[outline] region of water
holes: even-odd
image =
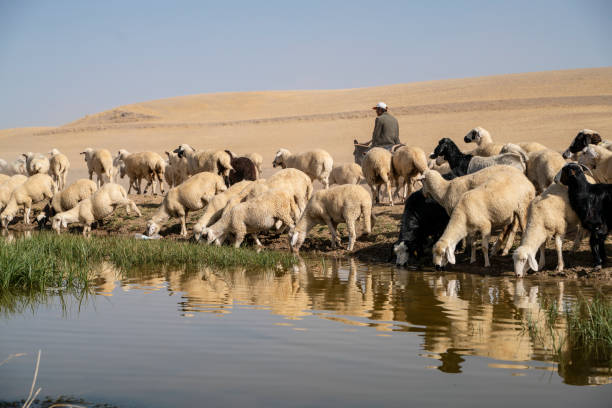
[[[567,406],[609,406],[612,393],[611,373],[585,356],[574,356],[558,365],[550,339],[538,338],[524,329],[530,312],[535,325],[542,323],[541,298],[557,303],[561,310],[580,296],[591,296],[597,291],[612,297],[611,287],[549,280],[483,277],[469,274],[406,271],[384,266],[364,265],[348,260],[312,260],[290,271],[203,270],[194,272],[172,270],[136,271],[123,278],[108,264],[101,268],[92,296],[50,295],[26,303],[15,301],[0,308],[0,400],[14,401],[28,396],[38,349],[43,349],[38,381],[42,396],[70,395],[90,401],[140,407],[207,406],[420,406],[437,406],[451,404],[455,407],[536,405]]]

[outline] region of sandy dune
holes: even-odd
[[[440,137],[451,137],[464,149],[468,148],[462,141],[463,136],[471,127],[484,126],[497,142],[536,140],[556,149],[563,149],[580,128],[589,128],[599,130],[604,138],[612,139],[612,67],[509,75],[405,84],[369,88],[326,91],[283,91],[211,94],[185,96],[128,105],[88,116],[59,127],[9,129],[0,131],[0,157],[10,161],[25,151],[47,152],[55,146],[68,155],[72,163],[70,181],[85,175],[85,166],[78,153],[86,147],[106,147],[114,153],[121,147],[133,151],[152,150],[162,153],[186,142],[197,148],[229,148],[237,152],[259,152],[264,156],[265,167],[270,168],[274,153],[280,146],[296,151],[317,147],[327,149],[337,162],[352,161],[352,139],[369,140],[375,115],[369,108],[380,100],[385,101],[400,123],[400,138],[404,142],[430,151]]]

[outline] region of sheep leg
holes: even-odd
[[[377,187],[376,188],[372,188],[371,184],[370,186],[372,190],[373,192],[374,194],[375,192],[375,204],[378,204],[380,199],[379,200],[380,195],[380,191],[381,185],[379,184],[375,186]]]
[[[239,230],[235,231],[235,236],[234,247],[238,249],[244,240],[246,231],[242,230]]]
[[[490,252],[491,255],[496,255],[498,252],[502,244],[507,236],[509,229],[510,225],[505,225],[507,226],[504,226],[493,247]]]
[[[91,225],[89,224],[85,224],[83,228],[83,235],[84,237],[88,237],[90,235],[91,229]]]
[[[488,250],[490,237],[490,232],[482,234],[482,250],[484,255],[485,261],[484,266],[486,267],[490,267],[489,256]]]
[[[539,251],[538,268],[540,271],[544,269],[546,261],[545,260],[545,252],[546,242],[544,242],[540,247]]]
[[[579,249],[583,236],[583,230],[581,226],[579,225],[578,225],[574,241],[572,249],[572,252],[575,253]]]
[[[467,241],[468,240],[470,244],[471,250],[470,264],[472,264],[476,262],[476,248],[474,240],[473,241],[472,237],[468,237]]]
[[[394,205],[392,195],[391,185],[390,181],[387,181],[386,184],[386,186],[390,203],[390,206],[392,206]]]
[[[562,248],[563,240],[561,235],[556,235],[555,240],[558,261],[557,259],[557,266],[556,271],[559,272],[563,271],[564,267],[563,257],[562,252]]]
[[[502,256],[507,256],[514,242],[514,238],[516,234],[516,232],[518,228],[518,223],[517,219],[515,219],[509,230],[509,232],[506,238],[506,243],[502,252]]]
[[[325,216],[324,219],[330,231],[331,237],[331,244],[332,248],[336,249],[336,243],[338,238],[336,228],[337,224],[332,221],[329,217]]]
[[[187,236],[187,232],[186,223],[187,213],[185,212],[179,216],[181,224],[181,230],[180,234],[182,237],[186,237]]]
[[[356,238],[355,224],[355,220],[353,219],[349,219],[345,218],[349,237],[349,241],[347,250],[352,252]]]
[[[258,238],[257,234],[253,233],[252,235],[251,233],[251,237],[253,238],[256,245],[256,246],[261,247],[263,246]]]
[[[29,225],[30,224],[30,220],[29,216],[31,211],[31,207],[30,206],[26,206],[25,208],[24,206],[24,220],[25,224]]]

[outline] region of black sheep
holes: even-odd
[[[243,157],[235,157],[233,153],[229,150],[225,150],[226,153],[228,153],[231,159],[231,165],[234,169],[230,171],[228,180],[225,181],[228,186],[239,182],[243,180],[251,180],[253,181],[257,179],[257,170],[255,165],[249,158]]]
[[[596,268],[600,268],[606,261],[605,241],[609,231],[612,226],[612,184],[589,184],[579,164],[571,163],[564,166],[555,181],[568,186],[569,203],[578,216],[583,227],[590,231],[590,245]]]
[[[602,139],[599,133],[587,129],[583,129],[577,134],[568,148],[564,151],[563,156],[566,159],[570,158],[572,155],[582,151],[586,147],[590,144],[597,144],[601,143]]]
[[[442,235],[449,221],[449,217],[444,208],[432,198],[425,198],[421,189],[410,195],[407,199],[405,205],[398,239],[394,246],[394,251],[397,257],[396,264],[403,265],[413,257],[420,258],[424,256],[426,248],[430,248]],[[443,177],[448,180],[455,177],[452,175],[448,174]]]
[[[451,169],[455,176],[463,176],[467,174],[468,166],[473,156],[470,154],[463,154],[452,140],[448,138],[444,138],[439,140],[438,144],[430,156],[431,160],[441,156],[448,162]]]

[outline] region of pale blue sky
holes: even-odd
[[[125,104],[180,95],[229,91],[349,88],[440,79],[560,69],[612,66],[612,1],[603,0],[581,1],[429,1],[425,2],[393,1],[192,1],[0,1],[0,128],[63,124],[88,114]]]

